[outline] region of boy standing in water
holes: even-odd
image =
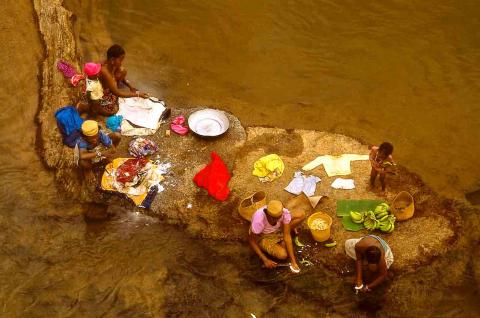
[[[380,173],[380,180],[382,188],[382,191],[385,191],[386,185],[385,181],[386,173],[393,173],[388,169],[395,165],[392,155],[393,151],[393,145],[388,142],[384,142],[379,146],[373,146],[370,151],[369,158],[372,167],[371,171],[370,180],[370,184],[373,189],[376,177]]]

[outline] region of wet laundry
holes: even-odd
[[[254,168],[252,174],[258,177],[261,182],[270,182],[280,177],[283,173],[285,167],[283,162],[281,158],[276,154],[269,154],[269,155],[262,157],[254,163]]]
[[[197,186],[204,188],[208,190],[209,195],[220,201],[225,201],[228,197],[230,190],[228,187],[228,183],[231,177],[231,175],[222,159],[218,155],[217,153],[213,152],[211,154],[211,161],[209,164],[196,174],[193,180]]]
[[[354,180],[352,179],[348,179],[338,178],[334,180],[334,181],[331,185],[332,188],[339,189],[347,189],[345,190],[354,189],[355,187]]]
[[[152,129],[157,129],[160,118],[162,114],[166,109],[164,102],[155,102],[149,99],[145,99],[140,97],[133,97],[129,98],[118,98],[119,110],[116,115],[121,115],[133,124],[142,127]]]
[[[350,162],[360,160],[369,160],[369,155],[349,154],[341,154],[343,155],[336,156],[328,155],[320,156],[315,159],[302,167],[302,170],[309,171],[323,164],[325,171],[329,177],[333,176],[342,175],[347,175],[351,174]]]
[[[291,193],[297,195],[303,192],[307,197],[314,196],[316,188],[316,183],[322,181],[319,177],[312,175],[308,176],[304,175],[301,171],[297,171],[294,173],[294,177],[289,184],[285,188],[286,191]]]

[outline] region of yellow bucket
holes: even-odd
[[[331,233],[330,233],[332,222],[332,218],[327,214],[323,212],[317,212],[315,213],[311,214],[307,221],[307,224],[315,241],[319,242],[323,242],[329,239]],[[317,219],[321,219],[324,220],[327,224],[328,225],[326,229],[322,230],[320,230],[312,229],[312,222]]]
[[[412,218],[414,214],[414,200],[410,193],[405,191],[401,191],[403,192],[398,193],[392,202],[391,207],[394,215],[398,221],[403,221]]]

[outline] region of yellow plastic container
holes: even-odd
[[[331,234],[330,231],[331,233],[332,218],[327,214],[323,212],[318,212],[311,214],[307,221],[307,224],[315,241],[319,242],[323,242],[329,239]],[[326,222],[328,226],[326,229],[322,230],[318,230],[312,229],[311,225],[314,220],[316,220],[317,219],[322,219]]]

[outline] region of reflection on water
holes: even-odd
[[[349,6],[332,2],[291,1],[287,3],[222,1],[167,3],[140,1],[97,2],[92,0],[77,3],[83,48],[97,53],[110,44],[109,37],[126,45],[131,78],[158,93],[175,105],[212,104],[231,110],[247,123],[338,130],[376,142],[388,137],[398,145],[398,157],[420,171],[424,171],[439,188],[453,175],[452,185],[462,190],[478,178],[478,172],[465,155],[465,151],[479,151],[466,146],[478,136],[477,84],[478,58],[476,24],[478,7],[464,3],[461,11],[456,2],[416,6],[390,2],[351,2]],[[179,228],[167,226],[135,212],[121,211],[111,222],[88,223],[80,216],[84,208],[58,193],[52,177],[34,151],[36,130],[34,119],[38,102],[37,63],[42,53],[30,2],[9,1],[0,10],[2,75],[0,79],[0,152],[0,173],[3,184],[0,191],[0,317],[22,316],[29,317],[59,316],[90,317],[146,316],[247,317],[252,313],[260,317],[304,317],[366,315],[357,311],[357,300],[352,296],[350,278],[344,279],[318,268],[294,278],[286,272],[265,273],[247,246],[233,243],[190,240]],[[470,254],[463,252],[442,261],[444,271],[427,267],[394,279],[395,286],[391,292],[402,306],[397,310],[411,308],[412,316],[457,317],[474,317],[478,310],[474,279],[470,267],[464,269]],[[453,290],[444,286],[445,277],[460,281]],[[379,118],[387,120],[384,126],[375,125]],[[448,122],[447,129],[438,132],[437,127]],[[445,171],[445,176],[433,176],[440,169]],[[381,313],[396,316],[395,309]],[[22,41],[11,41],[21,32]],[[447,131],[455,135],[455,139],[445,137]],[[442,152],[441,142],[449,146]]]

